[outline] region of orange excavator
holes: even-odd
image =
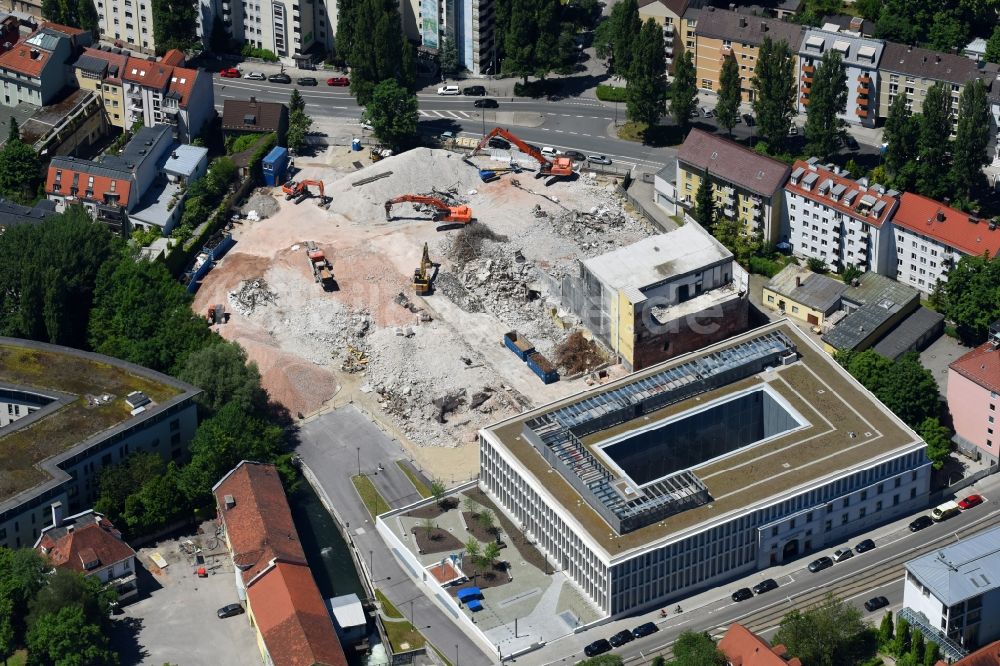
[[[536,178],[552,176],[548,184],[557,178],[569,177],[573,175],[572,160],[566,157],[556,157],[554,161],[549,159],[537,149],[529,145],[507,130],[497,127],[490,131],[481,141],[472,153],[473,156],[489,144],[490,139],[499,136],[518,148],[522,152],[530,156],[538,162],[540,166],[539,170],[536,174]]]
[[[452,222],[463,224],[469,224],[472,220],[472,210],[468,205],[451,206],[437,198],[418,195],[407,194],[399,196],[385,202],[386,220],[392,220],[391,212],[393,205],[406,202],[430,206],[436,209],[434,216],[435,221]]]
[[[316,180],[303,180],[301,181],[289,181],[282,185],[282,190],[285,195],[286,200],[290,200],[295,199],[295,205],[312,195],[308,187],[311,186],[318,188],[320,195],[320,205],[327,204],[327,199],[325,193],[324,182]]]

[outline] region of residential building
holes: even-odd
[[[672,67],[674,55],[683,52],[684,48],[681,27],[684,15],[690,5],[695,4],[700,5],[699,0],[640,0],[639,5],[639,18],[644,23],[650,18],[663,28],[663,37],[668,70]]]
[[[788,43],[790,51],[794,54],[802,38],[804,27],[776,19],[752,16],[731,10],[726,10],[708,6],[701,10],[700,18],[695,29],[696,41],[695,63],[697,84],[700,89],[718,92],[720,74],[724,58],[733,57],[739,63],[743,101],[752,103],[754,95],[751,82],[755,69],[760,46],[767,37],[775,41],[784,41]]]
[[[679,23],[679,39],[677,42],[677,48],[673,55],[676,58],[686,51],[690,52],[695,63],[697,62],[697,26],[698,20],[703,10],[697,3],[690,2],[683,14],[683,18]]]
[[[853,281],[850,287],[843,292],[842,298],[843,314],[829,318],[826,323],[831,327],[821,335],[825,350],[832,354],[837,351],[863,351],[874,345],[920,307],[919,293],[914,289],[878,273],[868,272]]]
[[[799,113],[806,113],[814,74],[825,53],[830,50],[840,53],[846,69],[848,90],[846,110],[839,116],[847,122],[875,128],[880,112],[878,93],[879,89],[879,69],[884,43],[880,40],[868,39],[837,30],[807,29],[803,37],[798,52],[799,85],[798,106]]]
[[[564,290],[564,300],[594,334],[615,353],[629,370],[638,370],[744,331],[748,327],[749,307],[746,272],[735,262],[732,253],[693,220],[673,231],[648,238],[597,257],[585,260],[580,265],[580,277],[570,295]]]
[[[984,457],[994,464],[1000,461],[1000,321],[991,325],[989,341],[963,355],[949,365],[947,388],[947,399],[956,434],[955,439],[958,448],[976,459]]]
[[[911,514],[928,504],[931,470],[923,440],[790,322],[779,321],[480,429],[480,487],[513,524],[607,616],[621,616],[667,605],[701,590],[831,547],[879,524]],[[818,466],[815,451],[831,451]]]
[[[776,243],[781,226],[782,206],[782,189],[791,169],[785,164],[748,149],[737,143],[697,129],[692,129],[678,152],[677,159],[676,192],[679,202],[693,206],[703,177],[708,176],[719,211],[728,218],[736,219],[743,224],[747,233],[760,235],[765,241]]]
[[[170,65],[168,61],[154,62],[130,56],[121,75],[124,85],[127,108],[126,123],[130,127],[141,120],[144,125],[167,124],[174,128],[175,137],[182,142],[189,143],[198,136],[214,115],[214,91],[211,74],[203,70]]]
[[[834,31],[834,30],[861,37],[868,38],[873,38],[875,31],[875,22],[871,20],[860,17],[856,17],[840,14],[824,16],[821,23],[825,30]]]
[[[43,199],[31,207],[25,206],[0,198],[0,236],[9,228],[23,224],[37,224],[56,214],[56,208],[54,202]],[[3,415],[0,415],[0,427],[4,426]]]
[[[966,84],[978,78],[985,78],[985,74],[977,62],[960,55],[885,41],[882,59],[879,66],[880,74],[879,87],[879,109],[881,117],[887,117],[890,106],[898,95],[903,94],[907,100],[907,108],[914,113],[922,112],[923,101],[929,88],[936,83],[944,83],[951,98],[951,111],[953,119],[953,130],[957,123],[958,105],[961,92]]]
[[[981,62],[985,60],[985,54],[987,45],[987,41],[985,39],[977,37],[975,38],[963,48],[962,55],[977,62]]]
[[[1000,638],[1000,582],[993,573],[1000,570],[1000,528],[994,527],[934,549],[930,552],[904,563],[905,573],[903,607],[898,616],[910,621],[913,628],[922,632],[926,640],[938,643],[947,659],[954,660],[964,657],[967,653]]]
[[[996,641],[962,658],[955,662],[952,662],[950,666],[1000,666],[1000,641]],[[948,661],[940,660],[934,666],[949,666]]]
[[[802,666],[802,662],[796,657],[790,657],[786,647],[782,645],[771,646],[765,639],[755,634],[739,623],[735,623],[728,628],[718,645],[718,649],[725,654],[729,664],[733,666]]]
[[[836,166],[821,166],[815,157],[807,161],[798,160],[794,163],[790,177],[784,187],[784,219],[788,221],[781,238],[789,243],[794,254],[801,257],[818,259],[837,272],[849,266],[892,276],[893,243],[890,222],[899,205],[898,194],[876,185],[869,185],[865,179],[855,180]]]
[[[96,502],[100,472],[139,451],[153,452],[166,460],[185,461],[197,424],[197,409],[194,399],[201,390],[176,379],[127,362],[97,354],[25,340],[0,337],[0,358],[17,360],[0,364],[0,414],[11,415],[15,421],[0,430],[0,477],[6,481],[0,486],[0,546],[14,549],[33,545],[50,519],[52,503],[59,502],[73,516]]]
[[[3,106],[16,106],[22,102],[40,106],[50,105],[60,100],[73,81],[70,64],[76,57],[78,50],[90,44],[90,32],[46,22],[30,36],[0,55],[0,81],[3,87]]]
[[[42,19],[41,0],[3,0],[0,4],[0,10],[12,13],[16,16],[21,17],[26,22],[32,21],[36,22]]]
[[[101,100],[92,90],[69,89],[68,94],[55,104],[43,107],[22,103],[17,111],[31,111],[31,116],[21,124],[20,133],[23,142],[33,147],[38,154],[49,156],[72,154],[87,151],[107,135],[108,125]]]
[[[407,30],[408,35],[416,37],[423,48],[435,52],[440,49],[446,37],[453,40],[457,46],[459,62],[475,76],[483,76],[493,73],[497,65],[494,0],[411,0],[405,3],[404,25],[412,23],[412,29]]]
[[[943,334],[944,328],[944,315],[928,308],[920,306],[882,337],[872,348],[877,353],[891,360],[897,360],[906,353],[923,351],[935,340]]]
[[[20,38],[20,22],[17,16],[12,14],[0,11],[0,53],[9,50],[15,46]]]
[[[790,317],[804,322],[821,330],[827,319],[840,310],[842,296],[849,286],[841,281],[812,271],[806,267],[790,263],[776,275],[762,288],[762,304],[771,310],[777,310]]]
[[[923,196],[907,192],[901,196],[899,208],[893,219],[893,251],[896,261],[894,274],[896,279],[927,294],[931,293],[939,282],[946,281],[948,273],[963,256],[978,256],[987,253],[994,258],[1000,251],[1000,232],[995,221],[982,219]]]
[[[330,666],[346,666],[346,658],[335,631],[333,620],[315,582],[306,559],[277,470],[273,465],[243,461],[213,486],[218,516],[236,573],[235,579],[238,598],[245,599],[248,619],[256,634],[263,663],[275,666],[299,666],[303,664]]]
[[[97,579],[105,586],[114,589],[120,601],[125,601],[139,594],[135,563],[135,551],[122,539],[122,535],[105,516],[90,509],[72,516],[64,517],[62,502],[52,503],[52,524],[42,530],[33,547],[55,567],[72,571]]]
[[[152,0],[93,0],[98,15],[99,29],[102,39],[114,42],[116,47],[124,47],[151,55],[157,53],[154,38]]]
[[[288,109],[286,105],[275,102],[258,102],[252,95],[248,100],[240,100],[228,99],[224,100],[223,112],[221,125],[223,133],[228,136],[236,136],[248,133],[268,133],[275,132],[278,137],[278,146],[284,146],[286,142],[286,134],[288,126]]]
[[[323,21],[322,32],[332,34],[336,25],[328,26],[324,11],[317,17],[313,3],[302,0],[272,0],[262,3],[222,2],[222,19],[235,41],[273,52],[283,63],[291,65],[308,56],[316,44],[324,45],[328,39],[317,40],[318,17]]]
[[[79,56],[74,64],[77,85],[80,89],[94,92],[100,99],[109,124],[122,130],[130,129],[122,78],[130,53],[117,48],[101,47],[99,48],[88,48]]]

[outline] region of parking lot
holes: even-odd
[[[137,552],[140,587],[140,599],[123,607],[123,613],[115,616],[116,626],[112,641],[122,658],[121,665],[146,664],[158,666],[167,663],[183,666],[245,666],[260,663],[254,632],[245,614],[219,620],[215,613],[221,606],[239,601],[236,591],[232,563],[226,555],[224,542],[215,538],[212,523],[207,523],[207,534],[192,534],[161,542]],[[188,540],[203,549],[208,577],[197,578],[194,556],[184,552],[181,545]],[[158,569],[152,557],[156,552],[169,563],[164,569]]]

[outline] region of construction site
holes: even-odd
[[[612,354],[580,326],[580,319],[559,305],[559,280],[580,273],[580,262],[639,241],[661,231],[624,206],[612,177],[578,172],[567,158],[538,159],[542,156],[499,148],[485,140],[476,152],[420,148],[384,158],[336,145],[313,157],[298,157],[292,184],[253,191],[234,226],[235,246],[201,284],[193,307],[204,313],[223,305],[225,316],[214,313],[218,333],[241,344],[258,367],[269,395],[298,417],[353,401],[401,442],[429,475],[452,483],[478,473],[478,429],[625,373]]]

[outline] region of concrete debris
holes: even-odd
[[[279,206],[277,201],[267,188],[258,188],[246,201],[240,210],[248,219],[252,220],[269,218],[277,214],[279,210]]]
[[[262,277],[243,281],[236,290],[229,293],[228,300],[233,309],[245,316],[250,316],[258,307],[275,303],[277,299],[277,294],[270,290],[267,283]]]

